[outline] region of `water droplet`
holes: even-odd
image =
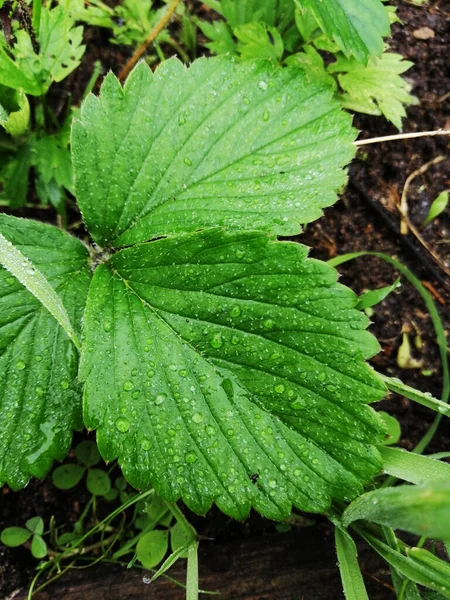
[[[167,432],[170,437],[175,437],[176,435],[176,430],[174,429],[169,429],[168,432]]]
[[[132,381],[128,380],[123,384],[123,389],[126,391],[130,391],[132,390],[134,386]]]
[[[160,405],[166,400],[167,396],[166,394],[158,394],[155,399],[155,403],[156,405]]]
[[[265,110],[262,117],[264,122],[265,122],[269,121],[270,117],[270,115],[269,111]]]
[[[274,322],[272,319],[266,319],[263,324],[266,329],[271,329],[273,328],[275,323]]]
[[[179,375],[182,377],[187,377],[188,375],[188,371],[185,369],[183,369],[179,371]]]
[[[230,310],[229,315],[234,318],[237,317],[241,314],[241,310],[239,306],[237,305],[236,305]]]
[[[301,470],[299,469],[295,469],[294,471],[294,475],[295,477],[299,477],[301,474]]]
[[[146,438],[144,438],[141,443],[141,446],[142,450],[147,451],[151,449],[152,445],[151,441]]]
[[[233,429],[232,430],[231,428],[227,430],[227,434],[229,437],[233,437],[235,433]]]
[[[137,399],[139,396],[139,391],[136,391],[132,393],[132,397],[133,399]]]
[[[321,372],[318,376],[318,380],[322,382],[325,381],[326,377],[325,373]]]
[[[258,84],[258,88],[264,91],[268,89],[268,85],[266,81],[262,80],[260,80]]]
[[[191,452],[191,453],[186,454],[185,459],[186,463],[191,464],[197,461],[197,456],[195,453]]]
[[[36,355],[35,358],[36,362],[41,362],[42,360],[42,356],[40,355]]]
[[[198,423],[202,422],[203,418],[203,417],[200,413],[196,413],[192,416],[192,420],[193,422],[198,424]]]
[[[112,323],[109,321],[105,321],[103,327],[105,332],[107,332],[111,331],[112,327]]]
[[[272,479],[273,480],[269,480],[268,484],[270,488],[274,489],[275,487],[276,489],[277,484],[276,480]]]
[[[130,425],[127,419],[123,417],[120,417],[116,420],[115,425],[118,431],[122,433],[126,433],[129,429]]]
[[[215,435],[215,431],[214,427],[210,426],[207,426],[205,429],[206,433],[211,437]]]
[[[237,336],[233,336],[231,339],[231,343],[234,345],[240,344],[239,343],[240,341],[238,337]]]
[[[210,344],[212,348],[217,349],[221,348],[223,345],[223,341],[221,333],[219,332],[220,333],[215,333],[211,336],[210,340]]]
[[[238,249],[235,252],[236,258],[241,259],[245,256],[245,251]]]
[[[249,98],[245,97],[243,99],[244,104],[249,105],[251,101],[250,100]]]
[[[9,285],[13,285],[15,283],[16,279],[13,277],[9,277],[6,279],[6,283]]]
[[[18,360],[16,364],[16,366],[17,370],[21,371],[25,369],[26,365],[24,361],[22,360]]]
[[[274,386],[275,392],[279,394],[282,394],[285,390],[286,389],[284,384],[276,384],[278,385]]]
[[[188,166],[192,166],[192,161],[187,157],[184,158],[184,163]]]
[[[147,377],[149,378],[153,378],[155,374],[155,371],[153,370],[149,370],[147,373]]]
[[[69,382],[66,380],[65,380],[61,382],[61,387],[63,390],[67,390],[69,387]]]

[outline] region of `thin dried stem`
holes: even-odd
[[[122,81],[127,77],[130,72],[149,47],[155,40],[168,23],[180,2],[180,0],[173,0],[160,20],[155,26],[141,45],[135,52],[120,72],[119,75],[119,80]]]
[[[385,142],[387,141],[404,140],[416,138],[427,137],[450,135],[450,130],[438,129],[440,130],[430,131],[409,133],[392,135],[359,140],[355,141],[354,144],[355,146],[360,147],[366,145]]]

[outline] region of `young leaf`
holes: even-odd
[[[369,57],[381,55],[383,51],[383,37],[390,35],[390,24],[388,14],[380,0],[326,0],[295,0],[298,6],[312,11],[320,26],[327,36],[335,41],[344,54],[349,58],[354,57],[359,63],[367,63]]]
[[[44,530],[44,523],[42,518],[40,517],[34,517],[32,518],[27,520],[26,525],[27,529],[33,533],[34,534],[42,535]]]
[[[436,198],[431,205],[428,213],[421,226],[424,227],[427,225],[437,217],[447,208],[449,200],[449,191],[444,191],[439,194]]]
[[[364,494],[351,503],[344,513],[343,518],[343,523],[345,527],[354,521],[363,519],[398,529],[439,540],[450,541],[450,484],[441,484],[430,487],[403,486],[378,490]]]
[[[177,521],[174,526],[170,530],[170,543],[172,552],[176,552],[180,550],[188,547],[190,543],[194,541],[194,536],[189,536],[185,528]],[[187,558],[187,551],[178,555],[182,558]]]
[[[99,462],[101,458],[95,442],[86,440],[77,445],[75,452],[76,458],[83,464],[88,467],[94,466]]]
[[[2,530],[0,538],[2,543],[10,547],[16,547],[21,545],[27,541],[31,537],[32,533],[28,530],[21,527],[9,527]]]
[[[382,468],[377,452],[370,446],[385,437],[381,419],[365,404],[383,397],[385,387],[363,361],[379,349],[375,340],[365,329],[369,320],[354,309],[357,299],[351,291],[336,283],[336,272],[323,263],[306,259],[307,249],[297,244],[274,242],[267,234],[251,232],[227,233],[218,229],[156,241],[120,251],[95,271],[84,319],[84,337],[80,376],[85,383],[85,425],[97,430],[99,449],[106,461],[118,457],[125,475],[134,486],[143,489],[152,482],[159,495],[174,501],[181,497],[196,512],[205,513],[213,501],[226,513],[240,519],[247,515],[251,506],[272,519],[287,519],[292,504],[306,511],[326,511],[332,498],[350,498],[361,492],[361,485]]]
[[[11,156],[0,167],[0,181],[3,186],[3,190],[0,194],[0,198],[6,200],[11,208],[17,208],[26,204],[28,189],[29,171],[32,165],[32,152],[33,148],[31,143],[25,143]]]
[[[74,123],[72,133],[72,150],[79,204],[90,232],[100,245],[128,245],[162,235],[220,225],[237,228],[260,228],[286,235],[298,233],[300,224],[319,218],[322,207],[332,204],[346,178],[342,168],[353,158],[355,131],[351,128],[350,117],[341,111],[330,86],[322,80],[316,82],[307,68],[276,68],[266,61],[238,63],[221,57],[196,60],[188,70],[176,58],[164,62],[154,74],[143,62],[132,72],[123,89],[112,74],[107,76],[99,98],[89,96],[81,110],[81,120]]]
[[[86,469],[78,464],[65,464],[58,467],[53,471],[52,477],[53,483],[58,489],[65,490],[71,489],[77,485],[81,480]]]
[[[15,489],[22,487],[31,475],[42,478],[48,471],[53,459],[63,459],[69,447],[73,429],[81,426],[80,390],[77,378],[78,355],[75,347],[55,319],[23,285],[5,269],[0,269],[0,406],[3,417],[0,423],[0,435],[3,442],[0,449],[0,482],[5,482]],[[77,334],[91,275],[88,263],[89,253],[82,243],[59,230],[46,224],[0,215],[0,233],[22,253],[43,275],[58,295]]]
[[[136,549],[138,559],[144,567],[151,569],[158,565],[163,559],[168,549],[168,531],[154,530],[143,535],[139,540]]]
[[[31,551],[32,555],[37,559],[41,559],[47,556],[47,546],[45,540],[39,535],[37,534],[32,537]]]
[[[357,307],[360,310],[371,307],[378,304],[382,301],[400,285],[400,277],[390,286],[388,286],[374,290],[370,290],[365,292],[360,296]]]
[[[335,539],[338,562],[346,600],[368,600],[367,592],[364,583],[361,571],[358,563],[356,546],[350,535],[343,529],[336,527],[335,532]]]
[[[247,23],[249,24],[239,26],[234,30],[234,34],[238,40],[237,51],[243,59],[265,59],[277,62],[281,60],[284,49],[283,40],[277,29],[261,23]]]
[[[100,469],[89,469],[87,473],[87,480],[86,482],[87,488],[92,495],[104,496],[110,491],[111,487],[111,482],[109,477],[107,473]]]
[[[79,65],[86,47],[82,45],[83,27],[74,27],[74,22],[67,11],[60,5],[52,9],[43,6],[41,14],[40,28],[38,37],[40,46],[39,55],[34,52],[29,34],[23,28],[16,32],[16,43],[12,49],[2,44],[0,39],[0,84],[17,89],[21,88],[25,93],[36,96],[45,94],[53,81],[61,81],[66,77]]]
[[[387,413],[383,411],[378,411],[378,415],[382,418],[386,426],[387,432],[387,436],[384,441],[383,445],[390,445],[397,444],[401,437],[401,427],[399,421],[394,417]]]
[[[389,52],[385,52],[380,58],[372,58],[366,66],[359,63],[355,60],[339,56],[337,60],[328,66],[328,72],[338,74],[338,81],[344,93],[339,96],[344,108],[372,115],[383,115],[400,130],[402,126],[402,118],[406,116],[405,107],[417,103],[417,98],[410,94],[410,86],[400,75],[409,69],[414,64],[409,61],[405,61],[401,55]]]

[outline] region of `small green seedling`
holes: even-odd
[[[2,543],[10,547],[15,547],[27,544],[31,540],[30,550],[33,556],[37,559],[44,559],[47,555],[47,546],[42,536],[44,532],[44,523],[41,517],[33,517],[26,521],[25,528],[19,527],[9,527],[2,530],[0,538]]]
[[[450,192],[447,190],[440,193],[433,202],[430,207],[429,211],[422,224],[422,228],[424,228],[441,214],[444,212],[448,205]]]
[[[95,443],[90,441],[83,441],[75,448],[75,453],[78,463],[66,463],[56,468],[53,472],[52,477],[54,485],[59,489],[66,490],[73,488],[80,482],[84,475],[86,475],[86,486],[88,491],[95,496],[103,496],[111,498],[111,481],[108,473],[101,469],[93,467],[99,463],[101,459],[100,454]]]

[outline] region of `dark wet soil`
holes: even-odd
[[[363,147],[350,170],[350,184],[339,203],[325,212],[325,217],[310,226],[298,240],[311,247],[311,256],[326,259],[348,252],[373,250],[397,257],[421,279],[433,295],[448,334],[450,330],[450,279],[443,269],[450,269],[450,208],[421,233],[428,249],[424,248],[413,235],[400,236],[398,204],[407,176],[440,155],[446,159],[414,179],[408,194],[409,217],[417,227],[426,215],[430,204],[442,190],[450,188],[450,154],[448,137],[431,137],[413,140],[389,142]],[[410,132],[450,128],[450,4],[443,0],[420,7],[398,0],[399,15],[404,25],[395,24],[392,48],[416,64],[406,75],[421,105],[409,108],[403,130]],[[374,309],[372,330],[379,340],[383,351],[371,361],[377,370],[401,377],[407,383],[440,397],[442,382],[442,371],[432,323],[420,298],[412,286],[405,284]],[[49,481],[33,481],[19,494],[3,489],[0,510],[0,528],[22,524],[31,516],[40,515],[47,520],[53,515],[58,524],[70,524],[76,520],[87,499],[81,485],[72,492],[58,492]],[[118,72],[126,57],[123,48],[109,45],[106,32],[88,29],[86,35],[88,48],[84,64],[61,86],[55,86],[51,102],[62,110],[70,92],[80,99],[96,60],[101,60],[104,72],[110,69]],[[212,510],[206,518],[191,517],[200,534],[213,539],[212,546],[249,537],[273,534],[275,525],[254,515],[244,523],[238,523]],[[402,427],[401,445],[411,450],[428,429],[433,419],[431,412],[404,399],[392,397],[380,403],[380,407],[396,416]],[[26,587],[31,579],[35,563],[25,548],[9,549],[0,545],[0,598],[10,598],[14,591]],[[393,268],[376,258],[362,258],[340,267],[343,282],[358,292],[388,285],[397,278]],[[364,138],[393,134],[397,131],[383,119],[357,115],[354,122]],[[415,359],[421,362],[421,368],[400,369],[397,364],[397,352],[402,339],[402,331],[409,331]],[[450,450],[450,423],[443,421],[428,451]],[[413,33],[424,26],[430,28],[435,36],[426,40],[417,39]],[[315,517],[319,535],[327,535],[329,528],[323,520]],[[47,220],[56,218],[43,210],[26,215]],[[439,257],[440,265],[431,257],[429,249]],[[420,338],[420,348],[414,347],[413,338]],[[202,9],[199,2],[191,2],[193,8]]]

